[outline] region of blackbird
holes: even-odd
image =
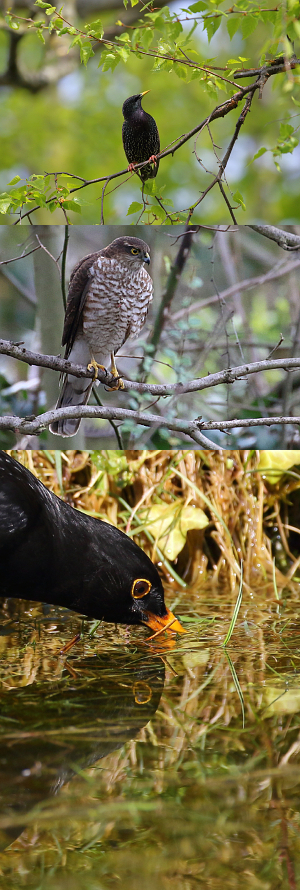
[[[123,104],[122,110],[124,118],[122,129],[122,134],[124,150],[128,161],[130,170],[134,169],[135,165],[144,161],[151,160],[152,162],[139,169],[138,172],[143,182],[149,179],[156,177],[159,165],[156,155],[160,152],[160,142],[158,130],[156,123],[153,117],[143,110],[141,104],[141,100],[148,90],[128,98]]]
[[[123,532],[103,521],[88,516],[68,505],[46,488],[33,474],[4,452],[0,452],[0,594],[5,597],[18,597],[66,607],[89,617],[110,622],[139,625],[144,624],[159,632],[172,623],[171,630],[183,632],[182,626],[165,605],[163,588],[158,571],[146,554]]]

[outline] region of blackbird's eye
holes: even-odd
[[[148,580],[142,579],[138,579],[133,583],[132,590],[132,596],[137,599],[143,597],[149,593],[151,589],[151,584]]]
[[[135,703],[140,705],[148,703],[152,697],[152,690],[149,685],[142,681],[139,681],[134,684],[133,689]]]
[[[131,254],[136,255],[140,254],[139,253],[139,249],[137,248],[132,247],[131,250]]]

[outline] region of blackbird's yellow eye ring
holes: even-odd
[[[134,255],[138,255],[139,253],[139,249],[137,248],[132,247],[131,249],[131,253]]]
[[[136,579],[133,583],[131,591],[133,598],[137,599],[142,598],[150,592],[152,586],[150,581],[145,579]]]

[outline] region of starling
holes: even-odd
[[[153,117],[143,110],[141,103],[142,97],[148,92],[148,90],[128,98],[124,103],[122,109],[124,120],[122,131],[123,144],[126,156],[129,163],[129,170],[133,169],[135,165],[144,161],[151,160],[151,162],[144,167],[140,168],[138,172],[143,182],[156,176],[158,169],[159,163],[156,159],[156,155],[160,152],[160,142],[158,130],[156,123]]]
[[[1,596],[17,597],[66,607],[95,619],[126,624],[146,624],[156,631],[168,628],[183,633],[183,627],[165,605],[163,587],[158,571],[146,554],[124,533],[106,522],[88,516],[65,503],[45,487],[33,474],[4,452],[0,450],[0,560]]]

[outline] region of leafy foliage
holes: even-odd
[[[9,11],[2,23],[8,33],[20,32],[25,43],[29,38],[42,43],[45,64],[55,36],[56,43],[63,42],[63,53],[75,54],[87,71],[82,84],[86,81],[89,103],[78,101],[78,115],[68,107],[56,105],[54,121],[47,101],[41,103],[45,117],[41,123],[39,149],[27,154],[27,166],[31,167],[31,174],[13,176],[8,184],[13,187],[0,195],[0,212],[9,216],[39,209],[38,220],[46,221],[50,210],[57,222],[80,212],[85,222],[105,221],[94,202],[99,195],[96,179],[104,184],[103,203],[107,221],[134,216],[134,222],[166,224],[182,222],[189,218],[198,219],[199,186],[204,195],[207,218],[218,222],[226,206],[226,216],[245,212],[259,216],[260,185],[267,174],[269,195],[265,199],[272,218],[299,217],[293,187],[289,187],[288,179],[293,179],[293,164],[287,170],[285,158],[298,147],[297,92],[299,76],[291,42],[299,37],[298,2],[271,9],[250,0],[240,0],[233,8],[212,0],[201,0],[173,13],[168,6],[148,11],[130,27],[110,40],[100,19],[90,22],[67,21],[63,6],[58,8],[40,0],[36,0],[37,13],[28,18]],[[172,143],[168,159],[162,159],[158,179],[143,189],[141,199],[136,199],[137,175],[122,180],[122,200],[109,179],[125,174],[119,122],[112,121],[109,97],[101,94],[103,111],[95,104],[95,62],[100,69],[103,85],[119,85],[120,72],[128,81],[128,94],[140,78],[154,77],[165,108],[166,91],[173,120],[164,120],[163,145]],[[253,84],[262,65],[266,82],[271,76],[275,82],[276,109],[262,81],[261,91],[268,108],[268,145],[262,145],[262,130],[265,138],[265,107],[261,113],[255,88],[255,114],[250,122],[247,107],[247,163],[256,162],[250,169],[244,164],[237,181],[236,171],[230,171],[236,188],[229,189],[224,179],[221,191],[212,187],[219,184],[218,173],[222,156],[215,143],[239,138],[243,155],[245,138],[236,131],[235,101],[225,109],[224,102],[238,95],[250,77]],[[70,174],[36,172],[37,157],[51,155],[47,138],[55,144],[54,166],[57,171],[67,164]],[[18,152],[9,161],[9,153],[14,150],[8,137],[3,144],[7,167],[18,164]],[[95,147],[95,120],[101,127],[101,158],[99,171],[99,139]],[[188,137],[182,145],[174,125],[178,119]],[[217,56],[207,59],[207,45],[214,40],[217,48]],[[217,140],[211,131],[213,116],[219,119]],[[202,160],[199,156],[195,126],[200,131]],[[56,131],[62,131],[61,146],[57,146]],[[257,184],[257,198],[253,194],[253,176]],[[269,152],[274,156],[274,169],[269,164]],[[199,85],[201,89],[201,111],[199,124]],[[112,155],[114,171],[107,168]],[[82,127],[85,133],[86,147],[82,143]],[[250,148],[249,134],[257,149]],[[238,101],[242,110],[244,99],[241,95]],[[233,148],[232,144],[225,165],[225,170]],[[229,53],[231,43],[234,49],[234,56]],[[80,185],[73,176],[82,177]],[[88,198],[84,196],[88,184]]]

